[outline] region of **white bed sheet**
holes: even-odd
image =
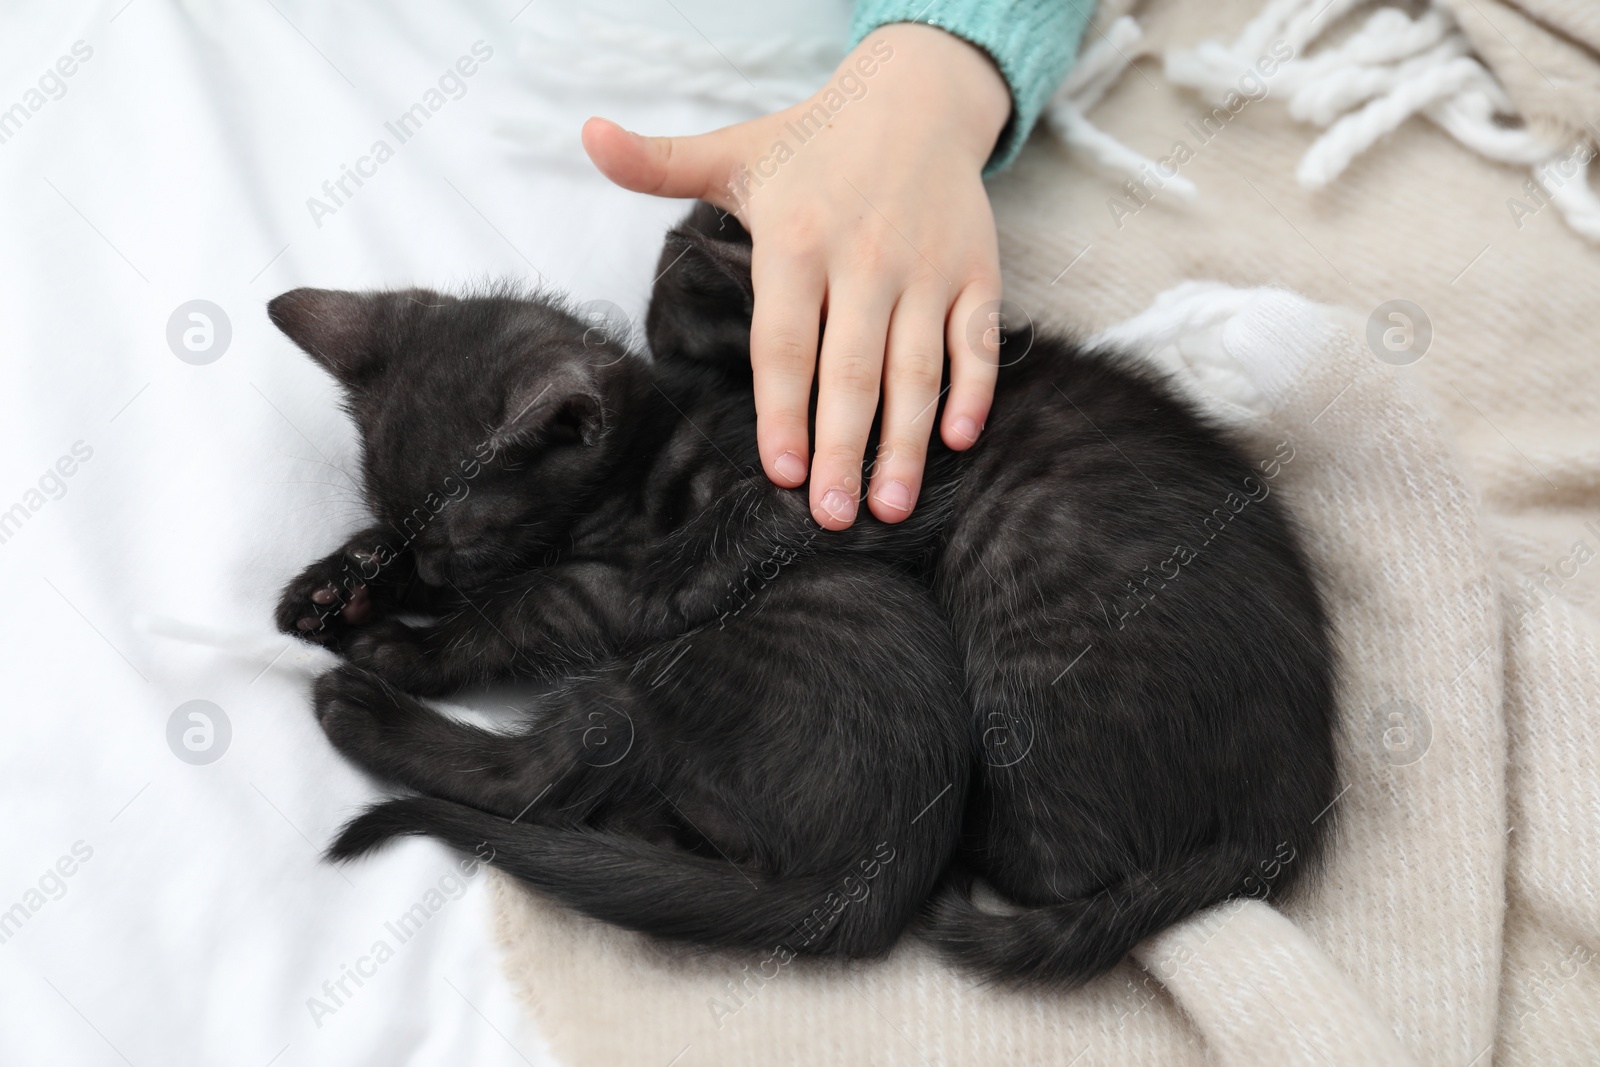
[[[542,124],[574,142],[583,116],[602,111],[646,129],[688,133],[744,117],[739,108],[661,94],[658,100],[536,85],[525,66],[529,38],[574,13],[544,0],[418,6],[247,0],[223,4],[117,0],[7,11],[0,40],[0,109],[23,105],[0,147],[3,223],[0,424],[0,674],[6,686],[0,759],[0,1064],[547,1064],[549,1055],[524,1023],[495,958],[483,877],[454,881],[459,856],[417,839],[340,870],[319,860],[320,848],[378,790],[331,751],[308,712],[306,678],[141,632],[134,618],[158,614],[272,637],[271,611],[282,582],[357,527],[363,511],[351,481],[356,445],[330,381],[269,325],[263,303],[292,286],[457,285],[504,277],[537,281],[641,312],[663,231],[684,206],[620,192],[578,162],[531,162],[496,131],[508,119]],[[191,699],[223,708],[232,733],[222,757],[201,766],[179,760],[168,740],[168,719]],[[212,363],[184,362],[168,343],[169,318],[193,299],[222,308],[232,337]],[[476,73],[403,145],[387,127],[480,42]],[[737,7],[638,3],[639,21],[717,37]],[[357,164],[370,174],[327,212],[307,204]],[[403,944],[390,925],[419,902],[429,917]],[[837,6],[799,16],[812,29],[839,29]],[[394,151],[385,162],[360,163],[380,139]],[[759,16],[784,25],[793,8]]]

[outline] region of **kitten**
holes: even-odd
[[[852,956],[882,952],[921,909],[922,933],[960,962],[996,978],[1072,984],[1111,968],[1141,938],[1230,895],[1286,892],[1318,857],[1333,789],[1332,666],[1327,622],[1289,521],[1258,470],[1159,381],[1117,358],[1029,332],[1008,337],[993,412],[980,443],[959,455],[934,442],[918,510],[899,526],[863,517],[842,534],[816,530],[802,490],[773,487],[758,467],[749,361],[749,237],[703,204],[668,239],[646,326],[654,362],[636,358],[544,299],[293,291],[268,306],[274,322],[340,379],[363,437],[363,482],[380,524],[291,583],[278,612],[280,627],[343,650],[353,663],[318,681],[316,709],[332,742],[367,770],[424,794],[379,805],[347,827],[331,853],[356,856],[398,833],[430,833],[492,861],[583,912],[644,932],[706,944]],[[410,697],[507,676],[569,679],[549,710],[515,738],[447,721]],[[972,904],[977,877],[1015,906],[1003,915]],[[438,621],[409,627],[396,614],[421,608]]]
[[[271,319],[338,379],[362,436],[362,480],[377,523],[307,570],[286,589],[277,617],[281,628],[341,651],[352,661],[314,684],[315,711],[330,741],[360,767],[421,794],[375,807],[348,827],[330,851],[354,857],[396,833],[430,833],[482,857],[586,914],[651,934],[710,945],[853,957],[885,952],[927,899],[958,841],[968,774],[959,657],[925,583],[875,554],[828,551],[801,499],[770,486],[756,465],[749,399],[713,387],[700,367],[651,363],[593,332],[554,303],[499,294],[463,300],[420,291],[365,295],[296,289],[270,302]],[[445,718],[412,697],[508,677],[564,679],[531,724],[507,737]],[[396,616],[422,611],[438,621],[408,626]]]

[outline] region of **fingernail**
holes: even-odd
[[[806,473],[806,464],[803,458],[791,451],[787,451],[774,460],[774,468],[781,477],[789,481],[796,482],[804,480]]]
[[[953,424],[953,430],[957,435],[970,443],[976,441],[981,430],[979,424],[969,417],[962,416],[957,418]]]
[[[850,522],[854,520],[857,510],[857,498],[839,489],[831,489],[824,494],[821,503],[821,508],[833,520],[841,522]]]
[[[888,507],[898,511],[910,511],[913,503],[913,496],[911,488],[903,481],[896,480],[890,482],[875,494],[878,501]]]

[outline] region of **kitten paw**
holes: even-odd
[[[377,613],[372,591],[366,581],[367,576],[377,574],[381,566],[379,554],[372,550],[348,548],[308,567],[284,589],[274,618],[280,631],[338,651],[353,628],[367,625]]]
[[[344,643],[344,653],[352,664],[365,669],[405,692],[434,695],[436,687],[428,685],[428,666],[424,630],[407,625],[394,618],[383,618],[351,633]]]
[[[385,690],[382,681],[367,671],[342,665],[316,678],[313,688],[313,708],[324,733],[335,747],[358,765],[371,770],[378,770],[382,755],[389,747],[385,736],[403,716],[395,695]]]

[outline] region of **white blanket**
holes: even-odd
[[[407,8],[286,2],[217,5],[113,0],[7,12],[0,46],[0,198],[6,206],[0,351],[7,383],[0,396],[0,647],[7,690],[0,761],[0,1063],[296,1065],[550,1062],[538,1036],[524,1029],[491,940],[485,884],[437,844],[416,839],[341,871],[318,858],[338,826],[378,791],[333,752],[311,718],[304,674],[244,661],[138,630],[136,616],[162,615],[235,630],[276,646],[270,615],[283,581],[339,543],[361,520],[354,435],[328,379],[267,323],[264,301],[294,286],[458,285],[501,277],[540,281],[638,314],[647,295],[662,232],[684,206],[620,192],[575,162],[533,162],[498,130],[512,120],[563,132],[572,147],[584,116],[602,110],[639,127],[689,133],[747,113],[698,99],[659,104],[593,94],[564,100],[559,86],[536,81],[527,41],[564,15],[516,0]],[[707,13],[684,2],[686,16],[712,26]]]

